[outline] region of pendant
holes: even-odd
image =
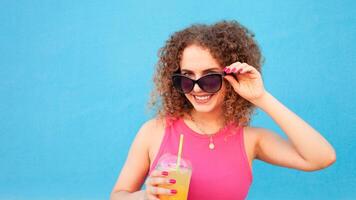
[[[212,135],[210,138],[209,149],[212,150],[215,148],[215,144],[214,146]]]

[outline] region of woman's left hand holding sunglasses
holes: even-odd
[[[231,84],[234,89],[239,95],[252,103],[256,102],[259,99],[263,96],[266,92],[264,88],[262,77],[260,73],[252,66],[249,65],[245,63],[236,62],[224,68],[225,73],[228,75],[223,77]],[[237,81],[233,76],[229,76],[229,74],[233,74],[237,77]]]

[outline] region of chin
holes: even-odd
[[[193,105],[195,111],[201,113],[209,113],[213,111],[214,109],[214,107],[203,106],[199,106]]]
[[[203,113],[208,113],[213,111],[217,108],[218,104],[217,100],[218,96],[217,94],[213,94],[207,101],[200,101],[198,100],[192,95],[187,96],[188,99],[193,106],[195,111]]]

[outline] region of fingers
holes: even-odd
[[[167,171],[155,170],[151,172],[150,177],[164,177],[168,175],[168,172]]]
[[[171,179],[162,177],[149,177],[146,182],[146,185],[155,185],[153,186],[162,185],[167,185],[176,183],[176,180],[175,179]]]
[[[153,185],[173,184],[177,181],[173,179],[170,179],[167,177],[169,172],[166,171],[154,170],[147,179],[146,182],[146,184]]]
[[[158,195],[173,195],[177,193],[177,192],[178,191],[160,187],[158,186],[167,185],[171,185],[176,183],[176,181],[175,179],[171,179],[167,177],[169,172],[165,171],[154,170],[147,179],[145,183],[146,185],[146,195],[147,199],[152,200],[150,199],[159,200]]]
[[[238,75],[239,74],[244,74],[250,72],[254,72],[255,68],[251,66],[246,63],[234,62],[236,63],[231,64],[231,65],[224,68],[224,71],[228,74],[233,73]]]
[[[145,192],[145,199],[152,200],[159,200],[158,196],[160,195],[171,196],[176,194],[177,192],[177,191],[173,189],[169,189],[163,188],[152,186],[147,186]]]
[[[147,186],[146,189],[147,194],[150,195],[156,196],[159,195],[173,195],[177,193],[177,191],[173,189],[169,189],[160,187],[151,186]]]

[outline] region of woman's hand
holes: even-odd
[[[253,103],[262,97],[266,92],[264,88],[262,78],[260,73],[253,67],[245,63],[236,62],[224,68],[225,73],[226,72],[227,76],[223,77],[231,84],[234,89],[240,96]],[[232,76],[227,75],[229,74],[235,74],[237,78],[237,80]]]
[[[176,180],[167,178],[169,172],[165,171],[154,170],[151,174],[147,179],[145,183],[146,187],[146,189],[144,195],[144,200],[159,200],[158,194],[159,195],[173,195],[177,193],[177,191],[160,187],[157,186],[160,185],[171,185],[176,183]]]

